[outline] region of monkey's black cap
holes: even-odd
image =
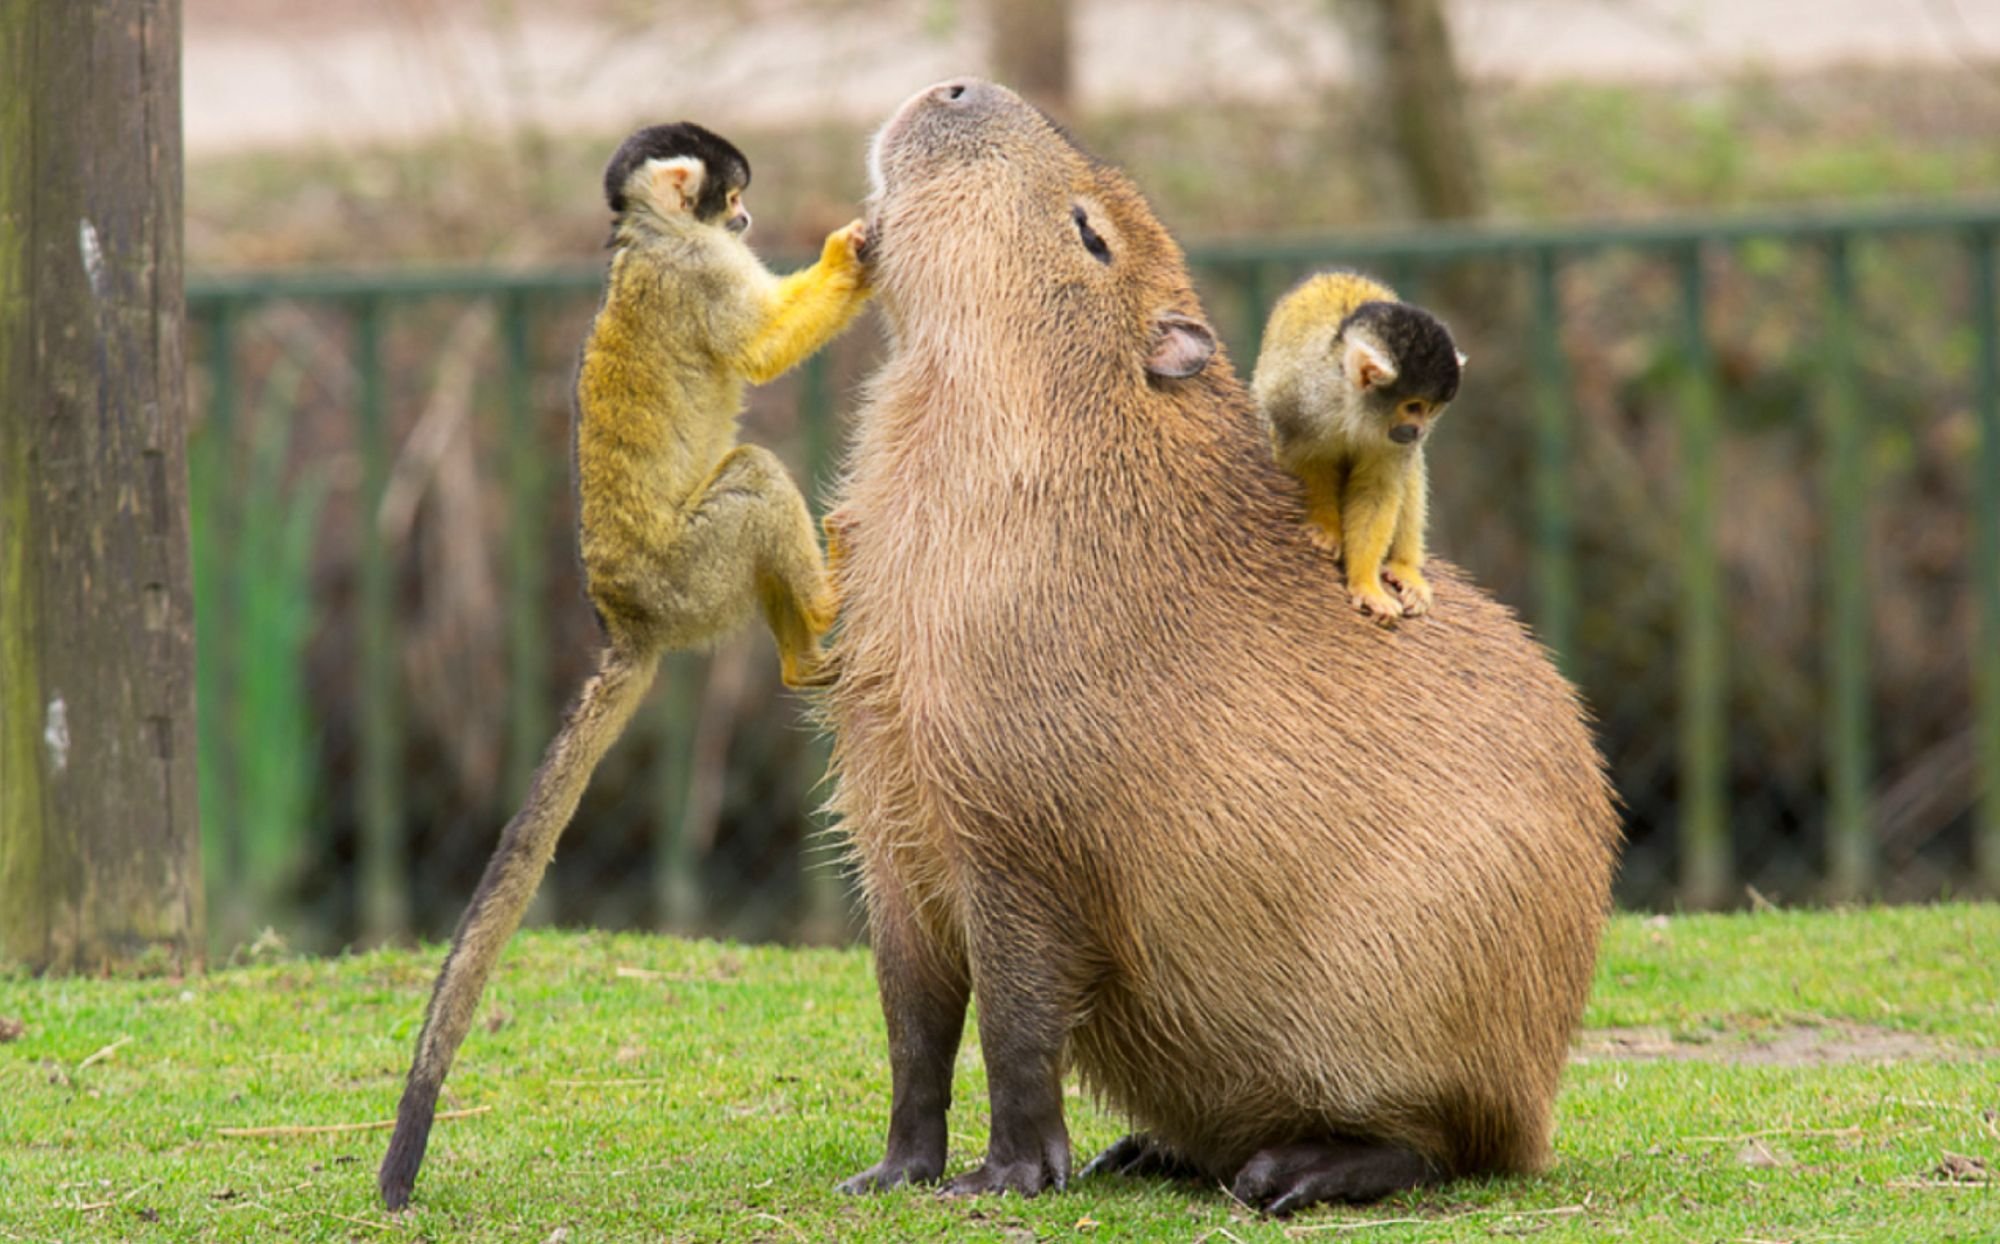
[[[1341,335],[1360,326],[1390,355],[1398,374],[1385,396],[1398,400],[1415,397],[1441,404],[1454,399],[1460,383],[1459,352],[1446,326],[1423,308],[1402,302],[1371,301],[1360,304],[1341,324]]]
[[[726,211],[729,192],[747,188],[751,178],[750,164],[741,151],[726,139],[692,122],[682,122],[646,127],[627,138],[615,152],[605,170],[604,184],[607,201],[612,212],[622,215],[628,206],[624,187],[634,172],[648,160],[692,157],[701,161],[706,170],[695,206],[695,218],[706,221],[718,218]]]

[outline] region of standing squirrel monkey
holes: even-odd
[[[1423,576],[1426,488],[1423,443],[1432,423],[1456,394],[1464,361],[1443,324],[1423,309],[1398,301],[1392,289],[1354,273],[1336,272],[1312,276],[1283,298],[1270,315],[1253,381],[1253,394],[1271,427],[1278,462],[1302,481],[1315,543],[1342,557],[1352,604],[1385,626],[1429,610],[1434,593]]]
[[[745,385],[768,381],[803,360],[852,321],[870,293],[861,255],[866,233],[858,220],[829,237],[815,266],[781,279],[768,272],[741,239],[751,220],[740,199],[751,178],[747,160],[732,144],[699,126],[683,123],[642,129],[619,148],[605,172],[605,192],[615,217],[607,289],[584,349],[577,387],[576,457],[581,557],[590,597],[607,640],[596,673],[583,687],[531,782],[523,807],[508,824],[454,938],[430,1002],[378,1184],[390,1210],[407,1204],[426,1146],[440,1088],[501,948],[517,926],[596,765],[622,731],[650,686],[661,652],[706,644],[732,631],[759,607],[777,642],[785,683],[795,687],[825,680],[820,640],[837,607],[804,498],[773,453],[735,441]]]

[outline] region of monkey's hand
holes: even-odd
[[[798,364],[840,332],[857,315],[871,294],[868,272],[858,255],[866,243],[866,227],[858,219],[827,237],[818,263],[778,280],[770,296],[765,319],[736,361],[738,373],[755,385],[765,383]]]
[[[850,276],[857,288],[868,288],[867,255],[869,236],[866,224],[862,219],[857,219],[826,237],[819,263],[829,274]]]
[[[1433,590],[1416,565],[1408,562],[1391,561],[1384,567],[1384,578],[1395,588],[1404,616],[1415,617],[1428,612],[1434,600]]]

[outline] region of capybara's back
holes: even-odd
[[[1434,614],[1385,632],[1348,609],[1337,565],[1307,538],[1297,483],[1273,465],[1268,437],[1203,320],[1178,250],[1131,186],[1002,88],[968,79],[919,93],[884,128],[875,150],[877,282],[896,346],[865,411],[839,516],[844,627],[829,710],[837,731],[837,802],[863,872],[896,1090],[886,1157],[847,1186],[863,1189],[941,1174],[951,1070],[968,997],[976,994],[995,1119],[986,1164],[954,1180],[956,1189],[1038,1191],[1068,1177],[1059,1075],[1069,1064],[1138,1131],[1103,1160],[1110,1169],[1199,1171],[1275,1212],[1473,1171],[1534,1171],[1548,1161],[1551,1103],[1593,969],[1618,837],[1611,797],[1574,693],[1506,610],[1440,565]]]

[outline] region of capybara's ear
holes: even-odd
[[[1210,327],[1199,319],[1177,312],[1165,312],[1155,319],[1154,346],[1145,367],[1152,376],[1175,379],[1191,377],[1204,369],[1216,351],[1216,339]]]

